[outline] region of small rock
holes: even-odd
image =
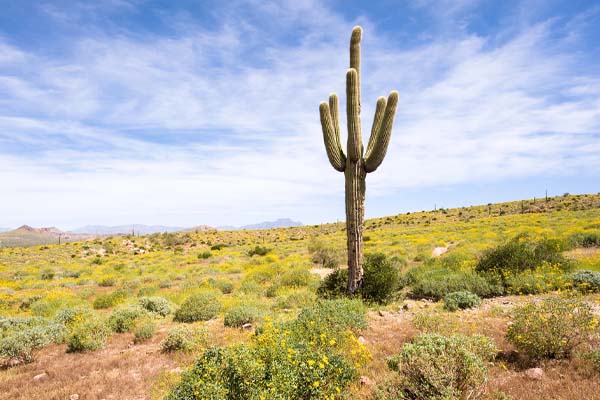
[[[527,378],[533,380],[540,380],[544,377],[544,373],[542,369],[540,368],[529,368],[531,369],[527,369],[524,373]]]
[[[358,340],[361,344],[365,345],[367,341],[366,340],[363,336],[359,336],[358,339]]]
[[[79,398],[80,398],[78,394],[72,394],[69,396],[69,400],[79,400]]]
[[[252,324],[250,323],[246,323],[242,325],[242,329],[250,329],[252,326]]]
[[[385,315],[386,314],[382,311],[380,310],[379,309],[378,314],[380,317],[384,317]]]
[[[367,386],[369,387],[373,385],[373,384],[372,380],[369,377],[365,376],[361,376],[360,379],[360,385],[363,386]]]
[[[403,305],[402,308],[404,311],[408,311],[414,307],[412,306],[414,305],[407,303]]]
[[[43,372],[43,373],[36,375],[33,378],[34,381],[38,381],[45,380],[48,376],[46,372]]]

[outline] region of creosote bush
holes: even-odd
[[[97,350],[103,347],[110,335],[110,332],[106,323],[98,317],[93,315],[77,317],[70,327],[70,331],[66,338],[67,348],[67,352],[81,352]]]
[[[251,257],[255,255],[261,256],[265,256],[267,254],[271,251],[271,249],[264,246],[256,245],[254,248],[248,251],[248,255]]]
[[[152,297],[142,297],[138,299],[139,306],[149,312],[162,317],[165,317],[171,313],[173,308],[172,304],[166,299],[158,296]]]
[[[379,389],[379,398],[389,399],[420,400],[477,399],[483,394],[483,386],[487,379],[487,373],[486,362],[493,360],[496,354],[495,344],[488,338],[480,335],[470,336],[455,335],[451,336],[444,336],[437,334],[427,334],[416,337],[412,342],[405,344],[399,354],[388,359],[388,367],[399,374],[392,380]]]
[[[178,322],[187,322],[206,321],[215,317],[221,309],[221,304],[213,293],[198,293],[189,297],[182,303],[180,307],[175,313],[174,320]]]
[[[580,270],[571,275],[571,279],[574,287],[579,290],[585,293],[596,292],[600,292],[600,272],[593,271],[587,270]]]
[[[249,323],[251,324],[255,323],[261,319],[264,314],[262,310],[254,306],[250,305],[240,305],[233,308],[226,312],[224,318],[224,325],[230,327],[241,327],[245,324]]]
[[[200,350],[206,346],[208,342],[208,332],[205,328],[199,327],[192,327],[183,325],[179,325],[170,329],[165,338],[160,344],[162,352],[185,351]]]
[[[480,297],[470,292],[466,291],[460,291],[456,292],[450,293],[444,297],[444,308],[449,311],[456,311],[460,309],[466,309],[476,307],[481,303]]]
[[[400,274],[398,266],[392,260],[382,253],[368,254],[365,258],[363,276],[363,285],[356,293],[367,301],[382,304],[389,302],[397,292],[400,286]],[[345,269],[336,269],[323,280],[318,290],[320,296],[326,298],[333,298],[347,295],[347,281],[348,271]]]
[[[557,359],[569,357],[574,349],[588,341],[593,336],[598,336],[598,317],[594,315],[591,306],[577,297],[553,295],[537,303],[532,302],[516,309],[514,313],[513,320],[507,331],[507,339],[521,351],[533,360],[548,358]]]

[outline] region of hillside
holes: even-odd
[[[34,228],[27,225],[24,225],[16,229],[4,232],[0,232],[0,248],[5,247],[20,247],[55,244],[58,243],[60,238],[61,243],[85,240],[90,238],[90,235],[84,235],[67,232],[63,232],[54,227],[50,227]]]
[[[34,353],[34,361],[0,370],[0,399],[64,399],[76,394],[82,398],[160,399],[179,381],[181,373],[202,353],[204,347],[255,343],[254,328],[294,320],[302,310],[319,305],[317,289],[333,267],[344,264],[345,234],[343,223],[277,229],[238,231],[198,231],[103,238],[58,245],[0,249],[0,318],[6,318],[0,336],[17,335],[10,330],[17,321],[56,328],[56,322],[66,320],[67,339],[57,339]],[[484,335],[500,350],[497,361],[490,362],[482,399],[596,398],[600,375],[588,372],[590,367],[583,358],[543,362],[543,377],[530,380],[525,374],[525,364],[506,337],[514,309],[535,299],[537,303],[556,290],[572,288],[572,270],[600,271],[600,247],[573,241],[580,237],[600,239],[600,195],[578,195],[403,214],[368,220],[364,237],[366,254],[383,253],[400,272],[402,284],[389,305],[370,304],[365,325],[355,333],[353,351],[369,352],[358,372],[362,385],[356,380],[348,389],[353,398],[368,400],[376,388],[392,379],[385,359],[399,352],[405,344],[424,333]],[[542,262],[535,270],[511,277],[502,289],[473,271],[479,259],[488,250],[523,233],[534,243],[565,244],[560,254],[571,262],[569,271]],[[134,342],[135,325],[106,329],[141,302],[143,297],[164,305],[164,316],[151,314],[155,328],[144,341]],[[182,322],[173,315],[194,295],[217,303],[206,321]],[[453,312],[445,311],[443,298],[448,292],[467,289],[482,296],[482,303],[473,309]],[[170,333],[196,328],[203,339],[190,349],[169,352],[162,350]],[[94,332],[103,332],[97,346],[67,351],[77,331],[69,317],[80,314],[85,341]],[[600,308],[599,296],[593,293],[583,297],[598,314]],[[75,341],[77,346],[96,346],[92,343]],[[34,376],[47,374],[31,385]],[[335,344],[342,336],[328,341]]]

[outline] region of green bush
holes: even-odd
[[[129,332],[134,328],[135,324],[138,319],[146,314],[145,310],[140,307],[134,306],[128,306],[114,310],[107,320],[108,327],[110,328],[112,332],[118,333],[122,333]]]
[[[364,366],[369,359],[368,353],[363,345],[349,332],[336,330],[332,327],[325,333],[318,334],[318,341],[304,335],[303,329],[296,331],[295,329],[302,326],[293,322],[285,326],[275,325],[269,320],[252,339],[250,343],[227,347],[206,350],[190,369],[182,374],[181,380],[165,399],[170,400],[207,399],[215,400],[304,399],[324,399],[339,400],[346,398],[350,383],[358,377],[358,368]]]
[[[66,308],[61,310],[55,315],[54,319],[56,323],[61,324],[68,327],[72,324],[79,318],[83,318],[87,316],[91,315],[91,310],[83,307],[74,307],[72,308]]]
[[[174,320],[178,322],[187,322],[206,321],[215,317],[221,309],[221,305],[215,296],[210,293],[201,293],[190,296],[186,299],[175,313]]]
[[[209,249],[198,254],[198,258],[201,259],[208,259],[208,258],[212,257],[212,253]]]
[[[8,361],[15,361],[19,363],[25,363],[33,361],[35,352],[51,343],[59,343],[63,341],[66,334],[66,330],[64,325],[56,324],[48,324],[35,326],[24,329],[15,330],[6,336],[0,336],[0,357]]]
[[[583,248],[592,247],[600,247],[600,233],[594,232],[582,232],[571,235],[570,240],[572,246],[577,247],[585,247]]]
[[[211,286],[219,290],[223,294],[229,294],[233,292],[233,288],[234,286],[232,282],[228,280],[216,279],[211,279],[210,282]]]
[[[475,294],[467,291],[461,291],[457,292],[453,292],[448,294],[444,297],[444,308],[449,311],[456,311],[460,309],[466,309],[476,307],[481,303],[481,298]]]
[[[323,268],[337,269],[343,263],[342,256],[342,252],[336,249],[327,246],[323,243],[314,239],[309,245],[308,249],[311,254],[311,261],[316,264]]]
[[[215,251],[219,251],[228,246],[225,244],[216,244],[212,246],[211,245],[211,250]]]
[[[506,336],[509,342],[513,343],[522,352],[534,360],[545,358],[568,358],[574,349],[594,336],[598,336],[598,319],[594,314],[590,305],[575,297],[559,296],[555,295],[545,299],[538,303],[532,302],[515,309],[512,323],[509,327]]]
[[[250,323],[254,323],[260,320],[264,314],[262,310],[254,306],[248,305],[241,305],[231,309],[225,314],[224,319],[224,325],[231,327],[241,327],[245,324]]]
[[[308,307],[312,305],[316,300],[316,295],[312,291],[306,290],[297,290],[283,294],[277,297],[273,308],[282,309],[288,309]]]
[[[388,385],[385,389],[391,394],[387,398],[419,400],[475,399],[481,396],[483,387],[487,379],[487,373],[486,362],[495,358],[496,350],[492,341],[486,337],[477,335],[469,337],[460,335],[446,337],[438,334],[427,334],[416,337],[411,343],[405,344],[399,354],[388,359],[388,366],[394,371],[399,372],[393,383]]]
[[[264,246],[256,245],[254,248],[248,251],[248,255],[251,257],[255,255],[261,256],[265,256],[267,254],[271,251],[271,249]]]
[[[97,350],[104,347],[109,336],[110,332],[104,321],[95,316],[86,316],[88,317],[78,318],[74,321],[66,338],[67,348],[67,352],[81,352]]]
[[[316,279],[315,275],[310,273],[307,269],[296,268],[287,271],[282,274],[278,282],[281,286],[296,287],[301,287],[308,286],[312,281]]]
[[[380,253],[370,254],[365,257],[364,266],[363,284],[357,294],[367,301],[384,304],[390,301],[400,287],[400,275],[398,267],[390,258]],[[320,296],[326,298],[333,298],[348,295],[346,290],[348,273],[346,269],[336,269],[323,280],[317,291]]]
[[[112,277],[104,277],[106,278],[102,278],[98,283],[98,286],[105,287],[111,287],[115,285],[116,283],[116,278]]]
[[[360,294],[365,300],[381,304],[385,304],[391,300],[399,288],[400,275],[398,267],[385,255],[381,253],[369,254],[365,257],[364,266],[363,284],[360,290]]]
[[[149,312],[162,317],[165,317],[171,313],[173,309],[172,305],[167,299],[160,297],[157,296],[153,297],[142,297],[138,299],[139,306]]]
[[[307,338],[312,338],[319,337],[321,333],[329,331],[337,331],[342,332],[348,330],[356,332],[367,327],[366,314],[367,308],[361,300],[355,299],[340,298],[331,300],[321,300],[311,307],[303,309],[298,316],[290,330],[302,333]]]
[[[134,332],[134,343],[137,344],[142,343],[152,338],[156,331],[156,324],[152,318],[148,317],[140,318],[135,325],[133,332]]]
[[[581,270],[574,273],[571,277],[572,282],[574,287],[583,292],[600,292],[600,272],[593,271],[587,270]]]
[[[55,273],[53,270],[49,269],[46,269],[41,272],[40,277],[43,280],[50,280],[54,279],[55,275]]]
[[[516,294],[520,295],[535,294],[539,294],[562,289],[569,288],[572,283],[568,281],[568,277],[560,267],[545,264],[532,270],[528,270],[515,274],[508,275],[505,280],[506,294]]]
[[[93,302],[93,309],[104,309],[112,307],[121,303],[125,301],[125,299],[129,296],[129,292],[124,289],[119,289],[113,292],[99,295]]]
[[[559,267],[563,270],[568,270],[571,266],[570,261],[561,254],[566,249],[566,245],[562,241],[551,239],[546,239],[538,241],[534,241],[528,235],[519,235],[505,243],[500,245],[485,252],[478,262],[475,268],[476,272],[490,274],[499,278],[504,285],[507,279],[511,275],[515,275],[529,270],[533,270],[545,264],[555,265]]]
[[[162,352],[185,351],[190,351],[199,348],[205,347],[208,341],[208,333],[206,329],[197,327],[180,326],[176,326],[170,329],[165,338],[160,344]]]
[[[405,282],[411,282],[408,295],[412,298],[417,299],[425,298],[437,301],[443,298],[449,293],[461,291],[467,291],[474,293],[483,298],[498,296],[504,294],[504,289],[502,285],[486,278],[479,274],[468,271],[453,271],[448,269],[437,267],[421,267],[418,271],[412,270],[407,273],[411,276],[403,278]]]

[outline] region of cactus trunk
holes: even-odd
[[[350,293],[354,293],[362,284],[363,272],[363,232],[364,212],[365,190],[365,181],[366,173],[364,169],[363,160],[359,159],[357,162],[347,161],[345,172],[345,191],[346,213],[347,246],[348,254],[348,284],[347,288]]]
[[[362,28],[355,27],[352,33],[350,45],[350,66],[346,75],[347,117],[348,134],[347,147],[347,157],[341,146],[338,105],[338,97],[334,94],[330,95],[329,102],[321,102],[320,107],[320,116],[326,150],[330,162],[335,169],[345,174],[346,227],[347,233],[348,263],[348,282],[347,289],[350,293],[354,293],[362,286],[363,276],[363,230],[366,174],[376,170],[385,156],[389,142],[399,94],[392,90],[387,100],[381,96],[377,101],[377,106],[367,150],[365,155],[361,133],[360,110],[360,43],[362,36]]]

